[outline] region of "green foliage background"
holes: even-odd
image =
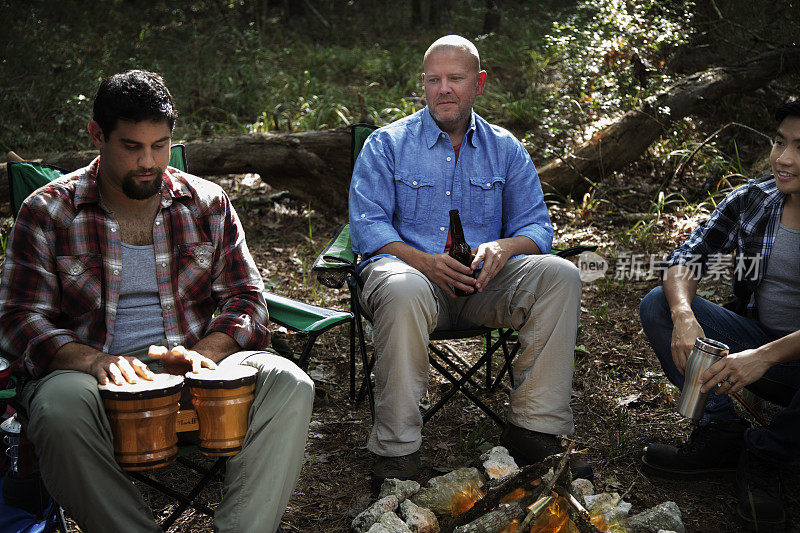
[[[430,42],[444,33],[459,33],[477,42],[489,79],[486,92],[475,108],[489,120],[508,127],[524,140],[538,164],[565,152],[569,143],[590,132],[597,121],[620,113],[681,75],[670,64],[680,53],[696,46],[721,45],[737,60],[769,47],[797,42],[797,24],[791,18],[792,1],[756,7],[754,2],[728,1],[722,9],[713,2],[684,0],[532,1],[504,0],[501,4],[501,31],[482,35],[485,0],[459,1],[438,28],[411,24],[410,3],[369,0],[320,0],[301,16],[267,8],[267,1],[198,1],[183,3],[160,1],[104,0],[94,1],[0,0],[6,49],[0,64],[0,148],[31,156],[50,151],[89,147],[85,127],[91,115],[91,102],[101,77],[133,67],[162,72],[182,114],[175,134],[178,139],[207,134],[330,128],[361,120],[384,124],[423,107],[420,79],[421,57]],[[630,73],[634,55],[649,66],[649,77],[643,85]],[[673,132],[681,140],[693,130],[690,126]]]

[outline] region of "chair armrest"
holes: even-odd
[[[267,303],[270,321],[296,332],[318,335],[327,330],[344,323],[351,321],[353,317],[352,313],[318,306],[312,305],[265,291],[264,296]]]
[[[344,224],[320,253],[313,264],[312,269],[317,275],[319,281],[324,285],[333,288],[338,288],[342,287],[347,276],[355,272],[356,256],[352,249],[349,224]]]
[[[580,254],[585,251],[596,251],[598,247],[597,245],[578,245],[565,249],[561,249],[553,248],[550,253],[559,257],[565,258]]]

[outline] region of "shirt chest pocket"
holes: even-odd
[[[395,180],[396,202],[395,216],[406,222],[419,222],[430,218],[430,207],[432,200],[434,187],[434,183],[432,178],[417,175],[401,174],[397,174]]]
[[[210,296],[212,283],[213,247],[211,243],[187,243],[178,245],[178,272],[177,285],[179,296],[183,299],[191,301],[202,300]]]
[[[61,287],[61,309],[64,314],[71,317],[78,317],[90,312],[95,311],[101,307],[102,301],[102,261],[99,254],[82,254],[70,256],[60,256],[55,259]]]
[[[474,176],[470,178],[469,193],[468,197],[469,201],[469,205],[470,217],[473,222],[480,223],[484,223],[497,220],[501,217],[502,211],[502,195],[505,182],[505,178],[498,176]]]

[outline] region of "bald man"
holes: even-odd
[[[534,462],[561,450],[559,435],[574,432],[570,404],[574,350],[581,289],[580,273],[571,262],[549,255],[553,233],[536,170],[523,145],[506,130],[488,123],[473,111],[474,100],[483,92],[486,77],[475,45],[461,36],[449,35],[434,41],[423,58],[423,80],[427,105],[423,110],[375,131],[367,140],[356,163],[348,199],[353,247],[362,259],[358,267],[365,281],[362,302],[373,314],[376,355],[375,418],[367,448],[377,456],[372,476],[377,484],[386,478],[408,479],[418,474],[422,421],[418,406],[428,383],[427,345],[431,331],[485,326],[517,329],[521,348],[513,371],[516,380],[501,441],[521,462]],[[474,247],[472,264],[466,267],[448,255],[449,213],[453,209],[459,209],[467,242]],[[470,295],[457,298],[455,288]]]

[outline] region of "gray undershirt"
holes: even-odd
[[[158,343],[166,337],[161,306],[157,283],[157,278],[153,245],[138,246],[122,243],[122,271],[120,292],[113,332],[114,336],[109,352],[113,355],[122,354],[145,345]]]
[[[767,269],[761,282],[756,289],[756,301],[759,312],[759,320],[769,328],[784,335],[789,334],[800,329],[800,230],[794,230],[780,224],[777,230],[772,250],[769,256]]]

